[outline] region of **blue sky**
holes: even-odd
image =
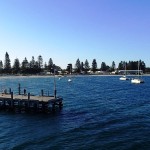
[[[78,57],[83,63],[87,59],[91,65],[93,59],[96,59],[99,68],[102,62],[104,62],[108,65],[111,65],[114,60],[117,66],[120,61],[138,60],[141,59],[146,63],[147,67],[150,67],[150,56],[149,52],[150,44],[150,0],[0,0],[0,60],[4,61],[5,53],[7,51],[13,64],[15,58],[19,58],[20,63],[26,56],[29,62],[34,55],[36,61],[38,55],[42,55],[44,61],[48,63],[49,58],[52,58],[54,63],[62,68],[66,68],[67,64],[71,63],[74,65]]]

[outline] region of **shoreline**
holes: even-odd
[[[53,75],[0,75],[0,78],[40,78],[38,77],[43,78],[41,77],[46,78],[48,77],[53,78],[54,77]],[[120,75],[108,74],[88,74],[84,75],[80,74],[82,75],[78,74],[79,75],[75,74],[71,74],[73,75],[55,75],[55,78],[56,77],[60,77],[60,78],[64,77],[73,76],[86,76],[84,77],[89,76],[105,76],[109,77],[110,75],[110,77],[114,76],[118,76],[119,77],[124,75]],[[143,74],[145,75],[141,75],[144,76],[150,76],[150,74]],[[136,75],[126,75],[129,76],[138,76]]]

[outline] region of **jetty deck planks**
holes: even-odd
[[[64,99],[60,97],[50,96],[36,96],[30,95],[28,92],[28,95],[14,95],[12,91],[11,93],[7,94],[5,93],[0,93],[0,109],[5,110],[5,109],[8,110],[8,109],[13,110],[19,110],[23,109],[29,111],[36,111],[36,112],[40,111],[45,112],[49,112],[50,109],[53,110],[53,112],[58,105],[60,109],[63,105],[62,100]]]
[[[53,96],[33,96],[31,94],[29,100],[33,100],[34,101],[35,100],[47,102],[52,101],[58,101],[59,99],[60,98],[56,98]],[[28,100],[28,95],[13,95],[13,99],[16,100],[14,99],[24,100]],[[0,99],[7,99],[11,98],[11,94],[5,94],[1,93],[0,95]]]

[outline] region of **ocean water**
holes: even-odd
[[[145,83],[136,85],[129,82],[131,81],[120,81],[118,76],[76,76],[72,78],[72,82],[68,82],[68,77],[56,78],[57,95],[63,97],[63,109],[51,114],[24,114],[4,112],[0,112],[0,149],[3,150],[57,150],[127,150],[150,150],[150,77],[144,76]],[[18,93],[18,84],[21,83],[21,90],[25,89],[32,94],[39,95],[42,88],[46,94],[53,95],[54,83],[54,77],[0,77],[0,85],[1,91],[6,88],[11,88],[14,93]]]

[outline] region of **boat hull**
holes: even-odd
[[[73,80],[69,79],[68,78],[68,82],[71,82]]]
[[[120,80],[130,80],[125,76],[121,77],[120,76]]]
[[[141,79],[133,79],[132,78],[131,83],[140,84],[138,83],[143,83],[145,82]]]

